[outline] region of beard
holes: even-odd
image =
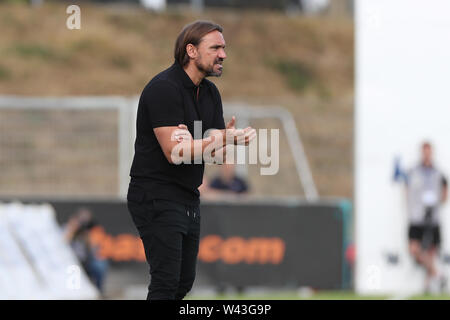
[[[219,63],[222,64],[223,60],[224,59],[216,59],[213,64],[208,66],[202,63],[202,60],[200,55],[199,57],[195,62],[197,69],[204,73],[205,75],[205,77],[211,76],[220,77],[222,73],[222,69],[221,69],[217,72],[214,71],[214,66]]]

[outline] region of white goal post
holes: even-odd
[[[0,163],[7,167],[24,165],[33,166],[34,158],[22,149],[17,149],[17,144],[30,145],[27,139],[31,139],[34,134],[43,129],[50,130],[48,134],[55,136],[72,134],[64,131],[68,126],[72,126],[74,121],[90,123],[90,127],[83,131],[83,124],[78,126],[74,134],[85,135],[85,141],[78,141],[76,135],[72,143],[66,146],[68,157],[73,157],[78,147],[80,153],[94,153],[98,151],[96,146],[103,147],[109,144],[115,144],[117,160],[117,173],[108,173],[116,176],[106,184],[111,185],[115,179],[117,185],[116,190],[108,194],[98,193],[86,190],[86,195],[81,191],[74,196],[83,197],[114,197],[125,198],[129,181],[129,172],[134,152],[135,128],[138,101],[138,97],[104,96],[69,97],[38,97],[0,96],[0,145],[1,153],[8,159],[0,158]],[[303,189],[306,200],[318,200],[318,193],[310,169],[300,136],[293,117],[288,110],[278,106],[266,107],[256,107],[241,103],[224,103],[224,116],[229,117],[234,114],[242,125],[253,119],[275,118],[281,122],[295,163],[297,174]],[[9,112],[35,112],[32,117],[23,114],[14,116],[17,122],[23,121],[15,126],[21,126],[20,135],[24,137],[17,143],[15,136],[20,133],[8,129],[11,121]],[[64,177],[54,177],[65,173],[56,172],[51,159],[42,162],[42,167],[36,175],[49,170],[55,181]],[[107,173],[101,173],[101,159],[97,169],[91,173],[92,181],[102,180]],[[70,189],[65,190],[65,185],[58,189],[63,197],[72,197]],[[18,194],[17,190],[10,191],[7,187],[0,186],[0,191],[4,194]],[[102,124],[107,115],[115,124]],[[36,148],[44,148],[47,144],[36,141]],[[33,120],[27,119],[35,117],[40,121],[35,127]],[[62,113],[59,118],[51,118],[53,113]],[[50,187],[47,191],[41,191],[54,194]],[[105,151],[105,155],[111,155],[111,150]],[[65,141],[60,141],[58,146],[65,145]],[[105,117],[101,115],[97,112],[105,112]],[[45,117],[38,112],[46,113]],[[87,144],[89,149],[83,150]],[[85,165],[89,162],[79,162]],[[65,125],[58,125],[61,121]],[[116,129],[117,133],[110,133]],[[86,187],[93,183],[89,182]]]

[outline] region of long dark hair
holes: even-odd
[[[178,36],[175,45],[174,55],[175,59],[180,65],[184,67],[189,61],[189,57],[186,51],[186,46],[189,44],[196,46],[199,44],[203,36],[213,31],[223,32],[223,28],[219,25],[209,21],[196,21],[187,25],[186,25]]]

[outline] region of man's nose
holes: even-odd
[[[224,59],[226,59],[227,56],[224,49],[221,49],[219,52],[219,58]]]

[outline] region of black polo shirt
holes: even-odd
[[[175,201],[191,205],[199,205],[199,193],[198,188],[202,182],[204,170],[204,163],[198,164],[170,164],[166,158],[152,129],[167,126],[177,126],[185,123],[194,139],[194,121],[202,120],[202,138],[205,131],[212,128],[225,129],[221,98],[218,90],[214,84],[204,78],[198,87],[191,80],[179,63],[175,62],[172,66],[155,76],[145,87],[140,97],[137,115],[137,131],[135,145],[135,153],[130,173],[131,179],[129,193],[144,191],[152,199],[163,199]]]

